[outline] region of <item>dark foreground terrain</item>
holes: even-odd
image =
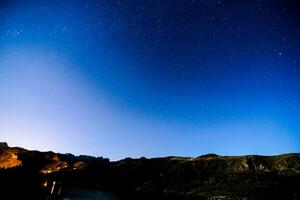
[[[0,189],[1,199],[61,199],[65,192],[73,188],[92,189],[96,191],[106,191],[124,195],[130,199],[208,199],[214,200],[219,199],[300,199],[300,154],[287,154],[275,156],[259,156],[255,155],[243,156],[222,156],[211,154],[193,158],[187,157],[170,157],[146,159],[147,158],[133,159],[128,158],[115,162],[111,162],[107,159],[101,157],[77,156],[70,154],[61,154],[50,152],[31,151],[20,148],[8,147],[6,143],[0,143]]]

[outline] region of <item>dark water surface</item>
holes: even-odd
[[[66,200],[70,199],[71,200],[83,199],[108,200],[123,200],[127,199],[126,197],[122,197],[121,195],[114,194],[112,193],[99,191],[95,190],[91,190],[79,188],[73,188],[67,190],[62,193],[62,199]]]
[[[63,191],[60,196],[59,199],[68,200],[73,200],[90,199],[95,200],[93,199],[100,200],[184,200],[181,198],[173,197],[159,196],[147,194],[138,194],[140,195],[134,194],[136,195],[130,194],[119,194],[110,192],[106,192],[97,190],[90,189],[76,188],[68,188]],[[183,199],[186,200],[186,198]]]

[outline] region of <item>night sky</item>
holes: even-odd
[[[171,155],[186,156],[196,156],[207,153],[215,153],[225,155],[258,154],[269,155],[293,152],[300,152],[300,3],[296,0],[136,0],[65,1],[61,0],[41,1],[27,0],[29,1],[1,0],[0,5],[0,141],[6,141],[13,146],[20,146],[31,149],[46,150],[103,156],[115,159],[144,156],[151,157]]]

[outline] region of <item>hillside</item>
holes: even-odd
[[[238,156],[223,156],[211,154],[193,158],[187,157],[142,158],[138,159],[127,158],[116,162],[110,162],[109,159],[86,156],[75,156],[71,154],[61,154],[50,152],[31,151],[20,148],[12,148],[1,142],[0,149],[0,189],[2,193],[14,191],[22,191],[14,194],[39,198],[49,194],[53,181],[64,187],[75,186],[117,192],[158,195],[163,198],[204,199],[300,199],[300,154],[286,154],[275,156],[260,156],[256,155]]]

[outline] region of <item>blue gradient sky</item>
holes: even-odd
[[[44,1],[19,1],[13,0],[0,2],[0,140],[6,141],[13,146],[20,146],[31,149],[46,150],[103,156],[115,159],[144,156],[151,157],[171,155],[188,156],[196,156],[207,153],[214,153],[226,155],[255,154],[263,154],[267,155],[300,151],[300,4],[293,0],[237,1],[230,0],[168,1],[122,1],[66,1],[62,0]]]

